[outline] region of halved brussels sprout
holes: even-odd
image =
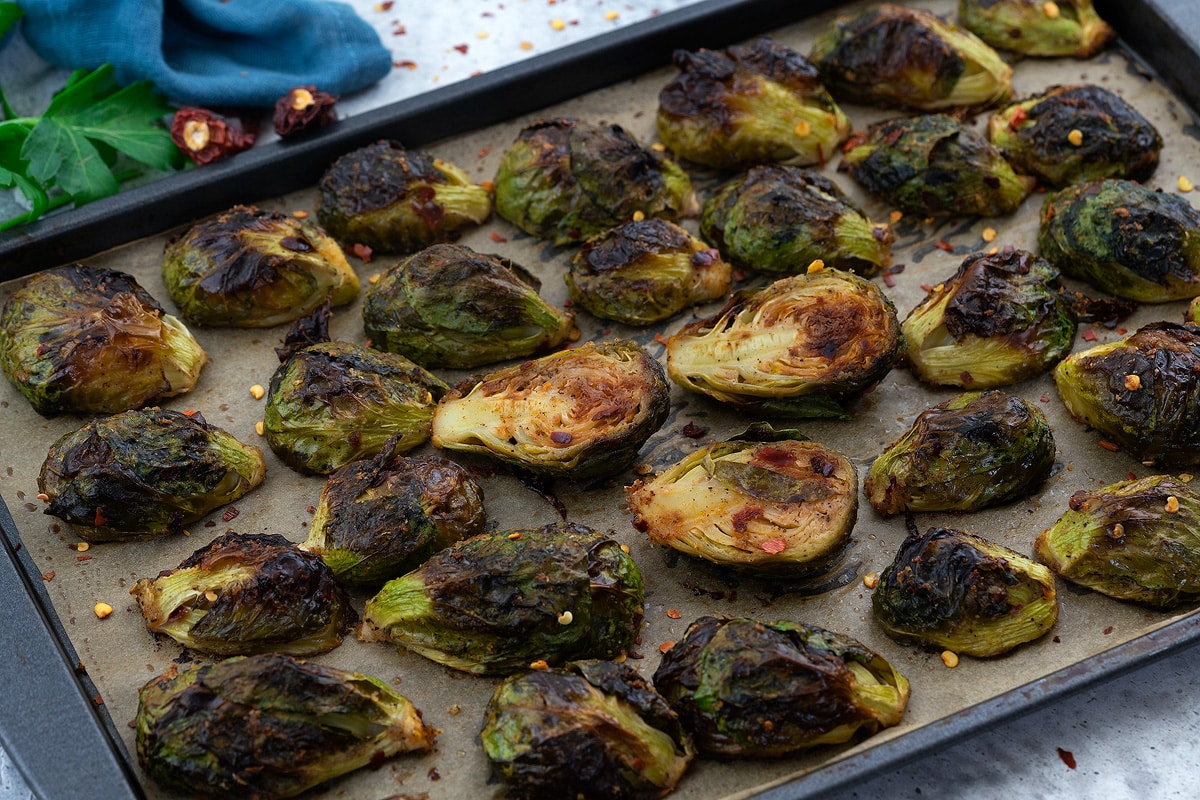
[[[1153,464],[1186,466],[1200,464],[1200,327],[1162,322],[1149,324],[1126,337],[1072,354],[1057,365],[1053,374],[1060,397],[1073,417],[1098,431],[1140,461]]]
[[[640,480],[627,488],[628,507],[636,515],[632,525],[655,542],[712,562],[785,577],[810,575],[825,570],[842,555],[857,517],[858,483],[856,468],[846,455],[811,441],[794,431],[775,431],[767,426],[756,426],[737,437],[698,449],[647,482]]]
[[[500,684],[487,706],[486,719],[480,738],[493,770],[512,792],[528,800],[561,800],[565,798],[659,798],[675,787],[696,752],[676,713],[630,665],[601,661],[578,661],[556,671],[541,670],[514,676]]]
[[[572,302],[598,317],[634,325],[646,325],[666,319],[689,307],[724,297],[731,288],[732,268],[717,252],[672,222],[654,218],[626,223],[585,243],[571,261],[565,279]]]
[[[921,412],[909,430],[873,461],[864,484],[865,493],[872,506],[881,514],[890,516],[905,511],[973,511],[1031,494],[1051,475],[1057,448],[1044,413],[1016,396],[995,390],[983,392],[968,392]]]
[[[990,141],[1018,171],[1029,174],[1054,187],[1104,178],[1122,178],[1145,182],[1157,168],[1163,141],[1155,127],[1135,109],[1115,93],[1095,85],[1054,86],[1040,94],[1011,105],[990,117],[988,131]]]
[[[993,49],[970,32],[943,20],[927,10],[880,3],[852,16],[841,16],[815,40],[809,56],[835,97],[868,104],[933,111],[958,106],[987,106],[1006,101],[1010,97],[1012,70]]]
[[[1045,566],[1007,548],[967,532],[944,528],[932,528],[922,536],[914,527],[903,542],[893,562],[880,575],[872,597],[874,616],[888,635],[901,642],[929,643],[958,653],[980,657],[996,656],[1045,635],[1057,619],[1058,609],[1053,574]]]
[[[662,142],[679,157],[720,169],[734,169],[763,163],[824,164],[850,132],[851,124],[821,83],[821,75],[809,61],[788,46],[762,37],[749,45],[734,46],[724,50],[675,51],[671,60],[681,72],[660,91],[656,126]]]
[[[1006,248],[995,254],[974,254],[965,258],[954,276],[930,289],[925,299],[911,311],[902,324],[908,362],[917,378],[932,384],[983,389],[1016,383],[1047,371],[1071,350],[1077,325],[1070,303],[1059,291],[1058,271],[1043,259],[1023,250]]]
[[[450,388],[435,376],[403,357],[344,342],[327,342],[305,347],[280,364],[271,379],[263,418],[265,437],[273,452],[292,468],[305,473],[328,474],[353,461],[374,456],[392,437],[398,437],[397,450],[402,453],[428,440],[436,401]]]
[[[837,185],[819,173],[800,168],[776,166],[756,167],[726,184],[702,206],[700,233],[732,261],[759,272],[797,275],[818,259],[828,267],[855,271],[869,276],[890,263],[893,234],[886,224],[872,223]]]
[[[432,443],[438,448],[483,454],[539,474],[583,478],[609,476],[630,467],[643,443],[664,423],[669,411],[669,389],[661,365],[633,341],[618,340],[604,343],[592,342],[503,369],[456,387],[437,404],[432,423]]]
[[[223,430],[209,425],[201,414],[154,409],[128,411],[96,419],[59,438],[50,449],[38,476],[39,492],[47,498],[46,513],[67,521],[80,537],[89,541],[114,541],[174,533],[217,508],[236,500],[262,483],[265,473],[263,454],[257,446],[244,444]]]
[[[416,568],[435,552],[459,540],[482,532],[486,519],[482,489],[460,465],[435,455],[404,457],[397,452],[398,439],[392,439],[374,458],[351,462],[333,473],[324,485],[302,548],[321,556],[340,583],[353,586],[377,586]]]
[[[910,694],[909,682],[888,661],[849,636],[790,621],[764,622],[746,618],[721,618],[706,616],[693,621],[683,638],[667,651],[653,677],[655,686],[677,712],[702,754],[720,757],[777,757],[815,746],[846,742],[860,734],[868,735],[901,722]]]
[[[1200,494],[1183,482],[1167,475],[1155,475],[1116,483],[1094,490],[1081,490],[1072,495],[1067,512],[1051,527],[1040,534],[1034,546],[1037,557],[1063,578],[1118,599],[1134,601],[1162,609],[1200,598]]]
[[[410,253],[434,243],[450,239],[463,227],[484,222],[491,213],[491,199],[485,187],[471,183],[468,174],[456,166],[424,152],[406,150],[398,141],[384,140],[358,149],[338,158],[320,179],[317,215],[319,223],[343,245],[362,244],[384,252]]]
[[[466,369],[498,361],[528,356],[563,343],[573,328],[574,314],[551,306],[539,296],[540,281],[522,267],[498,256],[480,254],[460,244],[437,244],[429,247],[389,267],[367,291],[362,313],[366,333],[375,347],[404,356],[423,366]]]
[[[315,554],[304,552],[284,537],[273,534],[250,534],[226,533],[193,553],[175,569],[162,572],[155,578],[140,578],[130,591],[139,606],[151,632],[165,634],[192,650],[219,655],[240,655],[269,652],[308,655],[326,652],[340,644],[354,613],[328,566]]]
[[[1088,58],[1094,55],[1116,36],[1115,30],[1096,14],[1092,0],[1058,0],[1054,3],[1043,0],[959,0],[958,16],[961,25],[992,46],[1032,56],[1070,56]]]
[[[1047,197],[1042,207],[1038,241],[1042,255],[1067,275],[1082,280],[1110,294],[1146,303],[1158,303],[1200,296],[1200,212],[1181,196],[1159,192],[1128,180],[1106,179],[1068,187]]]
[[[494,531],[458,543],[435,555],[413,572],[389,582],[365,606],[359,638],[365,641],[389,641],[452,668],[479,674],[511,674],[541,660],[552,666],[583,658],[615,658],[632,645],[641,627],[645,589],[640,570],[618,542],[580,524],[557,523],[534,529]]]
[[[300,661],[284,654],[233,657],[213,664],[175,665],[140,688],[135,728],[137,757],[142,767],[159,785],[186,795],[261,800],[292,797],[329,780],[399,753],[430,751],[437,731],[423,724],[419,711],[385,682],[371,676]]]
[[[689,177],[676,163],[641,145],[620,125],[597,126],[572,119],[547,119],[527,125],[504,154],[495,181],[496,213],[529,234],[550,239],[557,245],[577,243],[634,218],[639,212],[646,217],[674,218],[694,214],[697,204]]]
[[[252,207],[238,206],[212,219],[197,224],[168,242],[163,255],[162,276],[170,296],[188,323],[207,326],[266,327],[297,319],[310,313],[327,299],[335,306],[351,302],[357,295],[361,283],[338,244],[315,225],[278,212],[267,212]]]
[[[667,340],[667,372],[682,387],[740,407],[804,417],[849,418],[847,407],[862,392],[886,376],[901,354],[903,339],[893,303],[874,283],[851,273],[828,268],[783,279],[757,291],[737,293],[727,306],[712,317],[689,324]]]
[[[925,215],[966,214],[996,216],[1013,213],[1036,184],[1032,177],[1017,175],[999,152],[980,135],[951,116],[937,114],[886,120],[870,126],[866,140],[849,151],[838,168],[847,172],[863,187],[905,211]]]
[[[49,416],[59,413],[112,413],[144,407],[193,389],[207,356],[183,323],[168,313],[127,273],[75,264],[37,273],[11,294],[0,312],[0,369],[39,414]]]

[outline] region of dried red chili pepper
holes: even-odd
[[[336,121],[335,105],[337,97],[317,90],[312,86],[295,87],[276,101],[273,122],[276,133],[284,139],[311,129],[322,127]]]
[[[177,148],[199,166],[248,149],[256,142],[258,131],[257,123],[248,123],[236,117],[228,117],[200,107],[188,106],[175,111],[171,128],[171,137]]]

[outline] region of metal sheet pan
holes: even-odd
[[[619,481],[599,488],[556,487],[572,519],[614,531],[633,548],[652,585],[640,666],[650,675],[661,643],[679,637],[689,620],[704,612],[797,618],[849,633],[891,658],[914,683],[914,701],[903,725],[853,746],[827,749],[784,761],[738,764],[698,763],[676,794],[685,798],[804,797],[821,792],[1199,640],[1200,620],[1191,610],[1156,614],[1060,586],[1064,614],[1054,635],[998,660],[968,660],[949,673],[935,656],[891,643],[870,621],[869,597],[857,577],[889,561],[903,529],[863,508],[851,553],[852,581],[812,597],[670,557],[635,534],[621,509]],[[181,655],[176,644],[150,640],[126,592],[133,579],[169,568],[227,526],[246,532],[279,532],[299,540],[321,482],[302,478],[270,459],[267,485],[237,504],[242,514],[229,526],[217,515],[185,536],[159,542],[95,546],[85,562],[71,549],[75,537],[40,513],[33,477],[49,443],[80,420],[41,420],[7,384],[0,395],[0,452],[3,456],[0,491],[12,505],[25,554],[13,562],[33,587],[51,570],[57,577],[41,585],[53,608],[43,608],[43,629],[63,644],[64,664],[77,651],[110,712],[126,748],[136,688]],[[283,211],[313,206],[310,183],[332,156],[386,132],[429,147],[481,179],[493,176],[496,160],[522,122],[544,113],[620,122],[644,139],[652,138],[652,101],[667,76],[665,55],[640,63],[636,76],[596,73],[597,66],[643,50],[645,41],[633,34],[579,54],[593,83],[572,85],[574,91],[620,81],[545,109],[546,101],[522,107],[521,118],[492,95],[546,85],[544,69],[577,65],[567,53],[513,69],[509,84],[470,83],[418,102],[423,135],[402,136],[413,118],[404,114],[312,147],[307,167],[297,151],[294,172],[306,176],[299,184],[271,183],[291,160],[222,174],[185,176],[214,182],[178,196],[164,184],[155,204],[174,217],[163,228],[249,198],[239,187],[254,185],[256,195],[290,193],[263,204]],[[321,661],[376,672],[410,695],[443,733],[438,752],[423,758],[397,759],[380,772],[350,776],[336,786],[353,796],[426,791],[431,798],[468,796],[487,784],[475,735],[492,682],[455,675],[413,655],[349,641]],[[927,515],[920,523],[964,526],[1027,552],[1035,534],[1057,517],[1073,490],[1145,471],[1135,461],[1097,449],[1094,437],[1067,417],[1046,378],[1018,386],[1019,394],[1044,404],[1059,439],[1062,468],[1035,500],[969,516]],[[1159,125],[1169,143],[1156,181],[1166,186],[1199,160],[1189,109],[1124,55],[1112,52],[1094,61],[1018,65],[1018,92],[1082,78],[1112,82]],[[267,383],[279,330],[249,332],[197,330],[212,359],[196,392],[171,405],[198,408],[213,422],[250,441],[262,407],[245,392],[250,383]],[[903,315],[923,295],[920,285],[949,275],[965,253],[983,246],[980,232],[989,223],[1002,231],[997,242],[1032,247],[1034,199],[1013,219],[927,224],[919,220],[901,220],[898,260],[908,264],[892,294]],[[896,372],[861,404],[852,423],[802,423],[807,435],[850,454],[861,469],[925,407],[950,395],[919,387],[906,372]],[[833,3],[804,9],[825,16],[788,26],[793,17],[752,16],[780,4],[725,2],[683,13],[678,28],[663,16],[660,43],[687,32],[686,47],[711,46],[766,30],[805,49]],[[565,297],[558,274],[565,256],[494,219],[462,240],[479,250],[503,251],[541,274],[553,301]],[[685,446],[676,433],[689,420],[710,429],[708,441],[743,427],[745,420],[675,391],[673,418],[643,452],[643,460],[661,468]],[[500,475],[486,484],[490,517],[511,528],[556,518],[555,507],[514,480]],[[87,258],[88,262],[134,271],[159,298],[167,296],[156,274],[162,239],[152,238]],[[31,239],[6,278],[76,257]],[[18,748],[27,774],[65,767],[46,753]],[[586,323],[585,338],[630,333],[654,349],[653,333]],[[335,335],[362,341],[355,309],[335,316]],[[1128,327],[1157,318],[1178,318],[1178,305],[1143,309]],[[104,598],[118,611],[103,623],[91,617],[91,605]],[[858,127],[881,115],[877,110],[847,109]],[[860,195],[874,217],[886,216],[888,208]],[[88,236],[89,228],[65,224],[68,240]],[[29,678],[36,686],[54,671],[35,669]],[[755,20],[749,28],[726,28],[732,19]],[[364,277],[384,266],[376,262],[360,266]],[[112,245],[85,238],[92,253]],[[471,103],[486,98],[497,108],[478,110]],[[919,4],[949,11],[948,0]],[[98,209],[95,225],[115,224]],[[684,611],[678,622],[665,615],[672,608]],[[1118,334],[1099,329],[1101,342]],[[150,797],[167,796],[147,784]]]

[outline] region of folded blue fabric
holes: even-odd
[[[207,106],[269,106],[295,86],[309,85],[336,96],[364,88],[383,78],[392,67],[391,56],[374,29],[348,5],[317,0],[18,0],[25,16],[20,30],[39,56],[56,66],[72,69],[114,64],[118,81],[150,80],[176,102]]]

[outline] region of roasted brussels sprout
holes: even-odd
[[[835,98],[890,107],[933,110],[965,106],[987,106],[1006,101],[1011,95],[1012,70],[994,50],[973,34],[943,20],[926,10],[881,3],[852,16],[840,17],[815,40],[809,56]]]
[[[295,320],[309,313],[327,299],[335,306],[351,302],[359,292],[360,281],[337,243],[314,224],[282,214],[239,205],[217,217],[197,224],[168,242],[163,255],[162,276],[170,296],[187,322],[205,326],[266,327]]]
[[[871,125],[866,139],[848,152],[838,168],[847,172],[863,187],[905,211],[925,215],[970,214],[984,216],[997,216],[1012,213],[1033,189],[1035,181],[1032,177],[1017,175],[999,152],[980,135],[951,116],[936,114],[892,119]]]
[[[1053,574],[1046,567],[1007,548],[967,532],[935,527],[922,536],[914,527],[903,542],[893,562],[880,575],[872,597],[874,616],[887,634],[899,641],[929,643],[958,653],[980,657],[996,656],[1043,635],[1054,625],[1058,612]]]
[[[1115,93],[1094,84],[1052,87],[1041,94],[1011,105],[989,118],[988,133],[990,141],[1018,171],[1029,174],[1054,187],[1104,178],[1124,178],[1140,181],[1148,179],[1157,167],[1163,142],[1159,133],[1151,123]]]
[[[893,235],[888,225],[872,223],[836,184],[817,172],[794,167],[766,166],[754,168],[726,184],[702,206],[700,234],[734,262],[760,272],[783,274],[803,273],[812,262],[819,260],[826,266],[870,275],[889,264]]]
[[[992,46],[1033,56],[1070,56],[1088,58],[1094,55],[1115,37],[1115,31],[1095,13],[1092,0],[1058,0],[1052,3],[1041,0],[959,0],[958,17],[961,25]]]
[[[541,660],[552,666],[579,658],[615,658],[634,642],[641,626],[644,600],[644,581],[635,563],[618,542],[580,524],[558,523],[535,529],[490,532],[458,543],[435,555],[415,571],[387,583],[365,606],[359,638],[365,641],[390,641],[449,667],[477,674],[506,674],[522,670]]]
[[[647,482],[639,480],[626,489],[629,509],[636,515],[632,524],[655,542],[713,562],[786,577],[813,574],[828,568],[844,552],[858,511],[858,484],[856,468],[846,455],[811,441],[794,431],[775,431],[767,426],[756,426],[737,437],[698,449]]]
[[[1095,490],[1080,490],[1071,497],[1068,510],[1052,527],[1042,532],[1034,544],[1035,555],[1061,577],[1112,597],[1164,609],[1200,598],[1200,494],[1184,483],[1168,475],[1155,475],[1143,478],[1118,482]]]
[[[677,712],[701,754],[729,757],[777,757],[818,745],[844,743],[860,733],[868,735],[900,722],[910,695],[909,683],[890,663],[849,636],[790,621],[763,622],[745,618],[721,618],[704,616],[691,623],[683,639],[666,652],[653,678],[655,686]]]
[[[744,46],[734,46],[724,50],[674,51],[672,61],[681,72],[660,91],[656,127],[663,144],[678,156],[700,164],[723,169],[737,169],[763,163],[824,164],[850,132],[851,124],[821,83],[820,73],[808,60],[788,46],[763,38]]]
[[[328,566],[315,554],[305,552],[277,534],[240,534],[231,532],[220,536],[188,557],[175,569],[162,572],[155,578],[140,578],[131,589],[151,632],[165,634],[192,650],[219,655],[241,655],[269,652],[307,655],[325,652],[339,645],[354,613]]]
[[[737,293],[725,308],[712,317],[691,323],[669,338],[667,346],[667,372],[681,387],[736,406],[802,417],[849,418],[848,404],[886,375],[902,352],[902,335],[893,303],[874,283],[851,273],[830,269],[781,279],[760,290]]]
[[[502,360],[524,357],[562,344],[573,328],[574,314],[551,306],[539,296],[540,280],[518,265],[498,256],[479,254],[464,246],[438,243],[393,265],[368,289],[362,311],[365,330],[374,347],[404,356],[423,366],[466,369]]]
[[[135,726],[137,755],[142,768],[160,785],[187,795],[262,800],[291,797],[327,781],[399,753],[430,751],[436,732],[422,722],[420,711],[383,681],[370,676],[301,661],[282,654],[264,654],[178,668],[176,664],[141,688]]]
[[[95,419],[58,439],[51,447],[38,475],[39,492],[47,498],[46,513],[67,521],[80,537],[89,541],[125,540],[177,532],[220,506],[231,503],[262,483],[266,469],[261,449],[243,443],[220,428],[210,426],[199,412],[185,413],[154,408],[128,411]]]
[[[11,294],[0,312],[0,369],[40,415],[49,416],[62,412],[109,413],[141,408],[192,389],[208,357],[182,322],[170,315],[127,273],[75,264],[37,273]]]
[[[1106,179],[1068,187],[1047,197],[1042,208],[1038,239],[1041,254],[1065,274],[1084,281],[1110,294],[1146,303],[1158,303],[1200,296],[1200,212],[1183,197],[1155,191],[1134,182],[1117,179]]]
[[[866,498],[879,513],[888,516],[907,511],[972,511],[1032,494],[1049,476],[1055,463],[1056,445],[1044,413],[1016,396],[997,390],[969,392],[921,412],[910,429],[873,461],[864,484]]]
[[[1123,338],[1072,354],[1057,365],[1053,373],[1059,394],[1072,416],[1103,434],[1139,461],[1170,466],[1200,465],[1200,327],[1162,322],[1149,324]]]
[[[383,140],[348,153],[337,159],[319,181],[317,219],[328,232],[345,246],[357,243],[385,252],[410,253],[437,242],[448,240],[466,225],[483,223],[491,213],[491,201],[486,187],[471,183],[469,176],[458,167],[424,152],[407,150],[397,141]]]
[[[529,234],[551,240],[558,245],[577,243],[634,218],[638,212],[648,217],[674,218],[695,213],[697,204],[689,177],[677,164],[640,144],[619,125],[597,126],[571,119],[548,119],[526,126],[503,156],[495,181],[496,213]]]
[[[669,411],[669,389],[661,366],[642,348],[628,339],[599,343],[592,342],[501,370],[455,387],[436,405],[432,425],[432,444],[448,450],[480,453],[545,476],[602,477],[618,473],[632,464],[641,446],[665,421]]]
[[[646,325],[666,319],[688,307],[724,297],[731,288],[732,268],[718,253],[674,223],[656,218],[624,223],[606,234],[587,241],[572,259],[565,278],[571,300],[598,317],[633,325]]]
[[[398,439],[392,439],[374,458],[351,462],[332,474],[324,485],[302,548],[320,555],[340,583],[356,586],[375,586],[413,570],[434,553],[459,540],[482,532],[486,519],[482,489],[460,465],[435,455],[404,457],[397,452]]]
[[[327,342],[304,348],[279,365],[271,379],[264,414],[264,433],[271,450],[292,468],[305,473],[328,474],[350,462],[376,454],[391,437],[399,436],[397,447],[403,453],[428,440],[435,403],[449,387],[442,381],[404,357],[343,342]]]
[[[572,662],[562,671],[536,671],[511,677],[499,685],[488,704],[481,740],[493,770],[515,794],[527,800],[659,798],[674,788],[694,756],[691,738],[683,729],[677,714],[630,665],[601,661]]]
[[[1072,350],[1077,324],[1070,304],[1059,291],[1058,271],[1043,259],[1023,250],[1007,248],[995,254],[972,254],[965,259],[954,276],[930,289],[925,299],[902,322],[908,361],[916,377],[931,384],[982,389],[1012,384],[1045,372]]]

